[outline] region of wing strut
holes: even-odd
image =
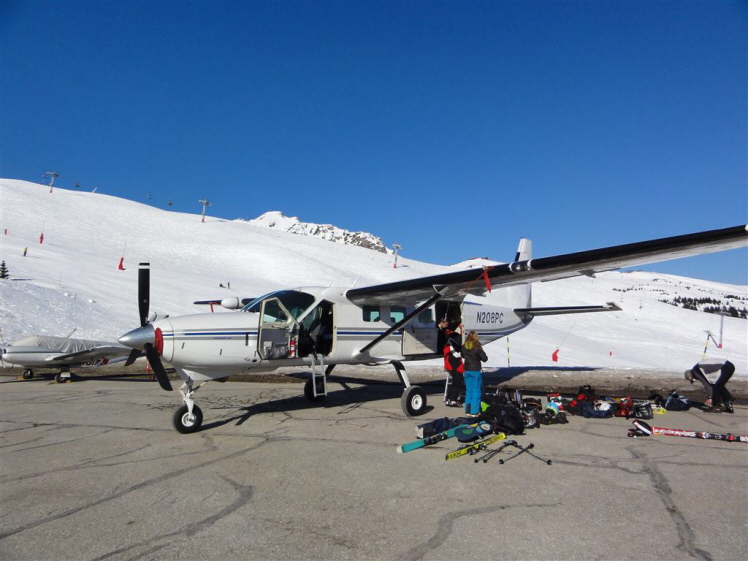
[[[414,309],[412,312],[407,315],[403,319],[392,326],[382,334],[363,347],[358,354],[362,354],[369,350],[394,332],[410,322],[414,317],[440,299],[445,295],[436,293],[422,304]]]

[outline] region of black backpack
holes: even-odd
[[[691,409],[691,404],[687,398],[683,396],[678,394],[676,390],[673,390],[670,394],[665,400],[663,406],[666,410],[673,411],[685,411]]]
[[[485,411],[480,418],[491,424],[495,432],[501,432],[508,435],[517,434],[524,434],[525,424],[521,413],[515,406],[501,403],[497,400],[492,400]]]

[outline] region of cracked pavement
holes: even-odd
[[[523,445],[534,443],[533,453],[553,461],[550,466],[525,453],[502,466],[497,460],[517,452],[509,447],[484,465],[467,456],[446,462],[443,456],[460,445],[452,439],[405,454],[396,454],[395,446],[414,439],[414,425],[460,412],[443,406],[440,385],[426,385],[431,410],[421,418],[406,418],[400,408],[401,386],[394,384],[331,383],[328,399],[320,405],[305,401],[302,384],[242,383],[209,384],[195,395],[206,418],[201,432],[180,436],[171,426],[171,414],[179,403],[178,395],[162,392],[154,382],[98,379],[59,385],[42,379],[19,381],[5,376],[0,384],[0,560],[100,560],[181,559],[335,560],[578,559],[736,560],[748,558],[748,444],[663,436],[628,439],[629,420],[571,418],[568,425],[542,427],[513,438]],[[748,407],[740,403],[735,414],[710,415],[697,410],[656,415],[651,425],[723,433],[748,434]]]

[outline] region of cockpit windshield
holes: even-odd
[[[271,299],[278,299],[284,308],[288,310],[294,319],[298,318],[314,303],[315,299],[312,295],[302,292],[291,290],[282,290],[269,293],[253,300],[242,308],[242,312],[259,312],[261,308],[262,302]]]

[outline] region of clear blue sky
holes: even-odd
[[[388,244],[401,243],[403,256],[444,265],[477,256],[511,260],[520,235],[533,239],[537,257],[745,223],[748,219],[748,5],[745,1],[403,2],[112,2],[3,0],[0,4],[0,176],[41,182],[45,170],[59,171],[58,186],[98,191],[180,211],[200,213],[199,199],[208,197],[211,215],[227,218],[255,217],[268,210],[379,235]],[[649,266],[658,271],[741,284],[748,284],[748,250]]]

